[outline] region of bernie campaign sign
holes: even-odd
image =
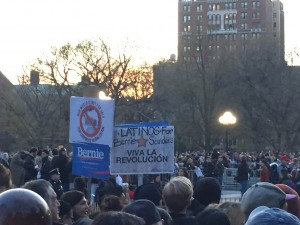
[[[111,150],[110,165],[110,174],[142,174],[165,173],[174,173],[174,127],[167,124],[167,123],[162,122],[160,123],[148,123],[120,125],[115,127],[114,132],[113,146]]]
[[[110,149],[108,145],[90,144],[73,144],[73,153],[72,172],[73,174],[83,176],[100,179],[107,179],[109,175],[109,149]]]

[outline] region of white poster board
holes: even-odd
[[[134,126],[130,125],[126,126],[115,127],[114,134],[113,147],[111,148],[110,167],[110,174],[142,174],[165,173],[174,173],[174,126],[160,126],[154,123],[145,124],[145,122],[142,127],[138,125]]]
[[[72,96],[70,100],[70,119],[69,142],[72,143],[89,143],[107,145],[111,147],[112,146],[113,132],[114,105],[114,100],[101,100],[97,98],[80,97],[76,97]]]

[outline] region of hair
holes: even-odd
[[[168,211],[162,208],[158,207],[157,208],[157,209],[160,215],[161,219],[163,219],[164,223],[162,224],[167,225],[174,225],[174,222],[171,216],[168,212]]]
[[[245,216],[241,208],[241,204],[238,202],[224,202],[219,205],[218,208],[225,213],[228,217],[231,223],[231,225],[243,225],[245,221]]]
[[[42,179],[37,179],[39,180],[34,180],[26,182],[22,187],[23,188],[30,190],[40,195],[47,203],[49,205],[51,200],[48,192],[49,188],[53,188],[52,187],[51,183],[47,181]]]
[[[72,207],[79,203],[85,196],[83,192],[76,190],[71,190],[66,192],[61,196],[60,200],[66,201],[66,202],[70,204],[71,208]]]
[[[193,189],[191,181],[188,178],[180,176],[178,177],[173,177],[165,186],[162,193],[163,199],[167,207],[168,211],[172,212],[173,213],[179,213],[186,209],[190,205],[193,194]]]
[[[207,208],[205,209],[199,213],[197,215],[195,219],[195,225],[216,225],[214,224],[223,225],[230,225],[230,221],[226,214],[219,209],[215,208]]]
[[[41,156],[42,154],[42,150],[40,149],[38,150],[37,151],[37,156]]]
[[[221,197],[221,188],[218,182],[215,178],[211,177],[204,177],[204,178],[197,180],[195,185],[194,188],[194,196],[192,196],[202,204],[202,205],[207,206],[212,203],[216,203],[219,204]]]
[[[74,190],[76,190],[80,191],[84,193],[85,198],[88,198],[87,184],[84,178],[82,177],[76,177],[74,180]]]
[[[101,212],[116,211],[121,211],[122,209],[122,205],[120,200],[119,197],[118,197],[114,195],[109,195],[105,197],[104,198],[100,204],[100,208]]]
[[[182,170],[184,174],[184,177],[187,177],[188,179],[189,175],[188,171],[186,167],[179,167],[177,174],[178,177],[179,170]]]
[[[58,155],[58,151],[55,147],[53,150],[52,148],[52,154],[53,156]]]
[[[64,217],[62,216],[69,215],[70,215],[72,210],[72,209],[71,205],[67,202],[62,200],[59,200],[60,205],[59,210],[59,217],[62,218]]]
[[[123,212],[116,212],[110,211],[112,212],[106,212],[98,214],[94,220],[91,225],[117,225],[115,224],[122,225],[145,225],[145,221],[141,218],[134,215]]]
[[[29,152],[31,153],[39,151],[36,149],[38,148],[33,147],[32,147]]]
[[[62,153],[66,151],[67,150],[63,147],[58,150],[58,154],[60,155],[64,154]]]
[[[10,189],[11,187],[11,173],[9,169],[4,166],[4,165],[0,163],[0,188],[4,187],[6,189]]]
[[[48,156],[49,154],[49,150],[45,149],[43,150],[42,151],[42,152],[47,154]]]

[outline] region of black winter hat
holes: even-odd
[[[127,213],[135,215],[144,219],[146,223],[145,225],[151,225],[160,221],[161,219],[160,214],[157,208],[154,203],[148,200],[144,199],[140,199],[140,200],[133,201],[133,202],[123,208],[122,211]]]

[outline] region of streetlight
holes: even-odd
[[[226,134],[225,132],[226,138],[225,136],[226,140],[226,151],[227,153],[229,148],[228,143],[228,128],[230,125],[234,125],[235,124],[237,120],[235,116],[229,111],[225,111],[223,115],[219,117],[219,122],[223,125],[225,125],[226,129]]]

